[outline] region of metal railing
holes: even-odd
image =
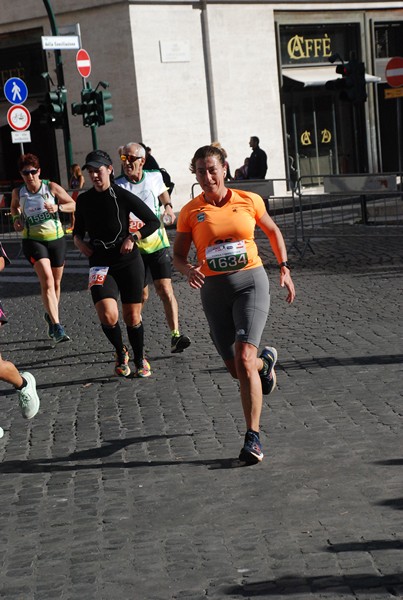
[[[314,253],[311,241],[318,237],[331,236],[371,235],[379,231],[379,227],[388,227],[389,235],[401,235],[403,224],[403,178],[401,173],[375,173],[375,174],[341,175],[320,175],[323,185],[312,187],[310,176],[302,177],[295,183],[285,179],[260,180],[258,188],[253,180],[231,181],[226,186],[236,189],[242,189],[259,193],[265,201],[269,213],[280,228],[287,242],[289,251],[295,250],[302,258],[308,248]],[[266,198],[262,192],[264,184],[269,192]],[[191,193],[194,198],[197,184],[193,184]],[[266,187],[269,182],[272,188]]]
[[[379,227],[388,227],[388,235],[401,235],[403,224],[403,200],[402,177],[399,173],[381,173],[377,174],[339,175],[322,175],[324,185],[313,188],[306,185],[306,178],[302,177],[297,182],[296,196],[298,205],[297,210],[298,214],[296,240],[295,246],[302,256],[308,246],[312,250],[311,241],[316,237],[335,236],[366,236],[375,234],[379,231]]]

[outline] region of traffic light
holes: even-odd
[[[63,87],[55,91],[48,92],[45,97],[45,103],[39,107],[42,117],[41,119],[42,123],[49,125],[56,128],[63,128],[64,124],[64,112],[67,96],[67,90]]]
[[[83,88],[81,91],[81,103],[72,103],[71,108],[73,116],[82,115],[83,119],[83,125],[87,127],[94,125],[98,125],[98,118],[96,100],[96,92],[90,88]]]
[[[96,92],[90,88],[82,90],[81,95],[84,102],[86,106],[86,110],[83,116],[83,123],[86,127],[98,125],[98,118],[96,100]]]
[[[366,101],[367,97],[365,75],[365,68],[364,63],[356,60],[355,58],[349,61],[346,67],[345,82],[345,90],[346,100],[355,103],[362,103]]]
[[[81,90],[81,103],[72,103],[71,108],[73,115],[82,115],[83,119],[83,125],[87,127],[94,126],[101,126],[113,120],[113,114],[108,114],[113,105],[105,101],[111,98],[111,92],[93,90],[92,88],[85,88]]]
[[[362,103],[366,101],[367,97],[365,75],[365,66],[363,62],[358,61],[355,59],[351,59],[348,64],[336,65],[336,73],[342,75],[342,77],[328,82],[325,84],[326,89],[340,91],[340,99],[354,103]]]
[[[111,92],[105,91],[98,91],[95,93],[96,97],[96,107],[98,118],[98,125],[101,126],[113,120],[113,114],[108,114],[112,109],[112,104],[107,102],[112,96]]]

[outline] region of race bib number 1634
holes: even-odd
[[[211,271],[224,272],[239,270],[248,265],[248,259],[246,251],[245,240],[226,243],[222,243],[212,246],[207,247],[206,252],[206,261]]]

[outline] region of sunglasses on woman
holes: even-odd
[[[132,164],[144,157],[130,155],[126,155],[122,154],[120,157],[121,161],[124,162],[128,161],[128,162]]]
[[[38,173],[38,169],[26,169],[21,171],[24,176],[32,175],[36,175]]]

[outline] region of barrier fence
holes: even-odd
[[[335,236],[364,236],[375,235],[386,227],[389,235],[401,235],[403,231],[403,198],[402,177],[401,173],[380,173],[376,174],[342,175],[324,175],[320,177],[324,184],[316,189],[305,185],[308,178],[302,177],[298,180],[295,193],[296,199],[296,210],[298,214],[298,223],[295,246],[302,256],[308,247],[313,251],[311,241],[318,237]]]
[[[378,173],[376,174],[332,175],[317,176],[322,185],[312,187],[311,176],[301,177],[296,183],[285,179],[232,181],[226,183],[227,187],[255,192],[262,196],[270,214],[280,228],[287,243],[289,251],[294,250],[303,257],[308,248],[313,252],[312,240],[329,236],[366,236],[376,234],[383,228],[388,227],[388,235],[403,235],[403,178],[401,173]],[[191,189],[193,198],[198,184],[194,184]]]
[[[226,182],[227,187],[255,192],[262,196],[266,204],[268,211],[280,228],[290,250],[294,250],[303,256],[307,248],[314,252],[311,242],[316,238],[330,235],[344,236],[371,235],[377,233],[381,227],[388,227],[388,235],[401,235],[403,231],[403,178],[401,173],[379,173],[377,174],[342,175],[324,175],[317,177],[322,184],[312,188],[310,177],[305,176],[294,182],[284,179],[256,180],[238,180]],[[21,234],[14,231],[10,211],[11,192],[3,191],[3,208],[0,208],[0,235],[2,239],[20,239]],[[201,192],[199,184],[195,183],[190,190],[192,198]],[[59,213],[64,226],[68,227],[70,215],[66,213]],[[75,190],[66,190],[71,194]]]

